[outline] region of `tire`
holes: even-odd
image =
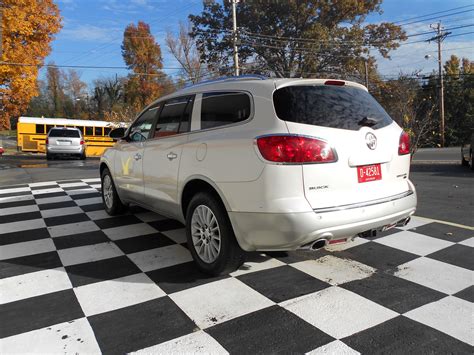
[[[237,243],[232,226],[224,206],[221,201],[210,194],[206,193],[198,193],[192,198],[187,209],[186,220],[186,234],[189,249],[198,268],[203,272],[214,276],[229,273],[241,266],[244,260],[244,252]]]
[[[463,152],[461,152],[461,162],[462,166],[469,166],[469,160],[465,160]]]
[[[86,153],[85,152],[81,154],[80,157],[81,160],[86,160]]]
[[[54,158],[53,154],[47,153],[46,155],[46,159],[49,160],[54,160]]]
[[[112,216],[117,215],[123,213],[126,209],[126,205],[123,204],[118,195],[110,172],[108,168],[105,168],[101,176],[101,194],[104,208],[107,213]]]

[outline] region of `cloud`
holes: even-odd
[[[121,30],[117,29],[112,29],[109,27],[100,27],[92,25],[85,24],[79,25],[73,28],[65,28],[61,31],[61,35],[62,39],[67,39],[80,41],[84,41],[105,42],[113,40]]]

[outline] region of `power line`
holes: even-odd
[[[452,16],[458,14],[470,12],[474,11],[474,9],[472,10],[466,10],[449,14],[438,16],[428,18],[421,20],[406,23],[399,25],[402,26],[406,26],[412,24],[424,22],[441,18]]]
[[[468,25],[464,25],[448,28],[446,28],[445,31],[453,30],[467,27],[471,27],[474,26],[474,24],[466,24]],[[432,34],[432,31],[428,31],[426,32],[411,34],[407,35],[407,37],[411,37],[423,35],[428,34]]]
[[[453,8],[446,10],[441,11],[427,14],[418,16],[403,20],[400,20],[393,23],[396,24],[403,22],[410,21],[417,19],[434,15],[453,11],[469,7],[473,7],[474,5],[466,5],[464,6]]]

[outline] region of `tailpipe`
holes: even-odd
[[[397,222],[396,225],[398,227],[403,227],[405,226],[410,222],[411,218],[409,217],[406,218]]]
[[[312,251],[318,250],[325,247],[327,243],[327,240],[325,239],[319,239],[317,240],[311,244],[310,250],[314,250]]]

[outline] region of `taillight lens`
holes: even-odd
[[[45,143],[46,145],[49,144],[49,140],[50,139],[46,138]]]
[[[399,143],[398,154],[401,155],[405,155],[410,153],[410,138],[408,133],[404,131],[403,131],[400,136]]]
[[[327,163],[334,162],[337,160],[335,151],[331,148],[327,142],[318,139],[301,136],[291,135],[274,135],[274,136],[257,137],[257,145],[260,152],[264,159],[272,162],[285,163]]]
[[[80,142],[80,145],[84,145],[85,143],[84,139],[83,141],[82,139]]]

